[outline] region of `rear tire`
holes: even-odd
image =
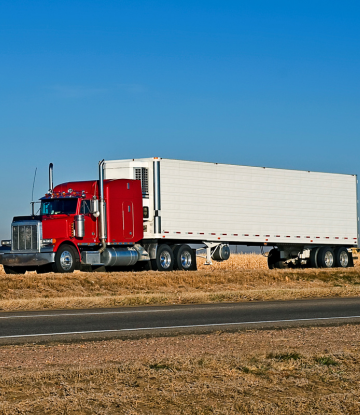
[[[59,248],[55,256],[55,261],[52,265],[53,271],[59,273],[71,273],[75,270],[76,264],[78,260],[78,254],[76,250],[73,246],[66,244],[62,244]]]
[[[312,248],[310,252],[310,267],[313,268],[319,268],[318,261],[318,256],[319,250],[322,248]]]
[[[335,256],[335,267],[344,268],[345,268],[349,267],[351,262],[350,257],[351,254],[349,253],[347,249],[343,247],[338,247],[340,248],[336,248],[334,252]]]
[[[280,252],[279,250],[274,248],[269,252],[268,261],[268,265],[269,269],[284,269],[288,268],[288,264],[285,263],[285,261],[280,259]]]
[[[319,267],[322,268],[330,268],[334,267],[335,263],[335,257],[333,249],[325,246],[325,247],[320,248],[320,249],[317,256],[317,262]]]
[[[269,252],[267,260],[268,260],[268,265],[269,269],[274,269],[275,267],[275,263],[277,260],[277,256],[276,252],[278,252],[279,251],[275,249],[271,249]]]
[[[174,255],[172,249],[166,244],[161,244],[163,245],[159,245],[157,251],[156,255],[156,259],[151,260],[152,269],[154,270],[163,271],[172,271],[174,267]]]
[[[174,248],[173,252],[175,261],[174,265],[174,269],[188,271],[197,269],[196,260],[196,256],[195,251],[191,249],[188,245],[176,245]]]

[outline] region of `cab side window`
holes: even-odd
[[[89,207],[90,202],[86,200],[83,200],[81,203],[80,213],[86,215],[84,214],[89,214],[90,212],[90,205]]]

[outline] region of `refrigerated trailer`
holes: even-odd
[[[175,269],[196,270],[196,246],[206,247],[206,262],[227,260],[230,255],[230,245],[266,246],[272,248],[268,255],[268,268],[303,267],[346,267],[354,265],[351,248],[357,248],[358,242],[357,175],[326,173],[165,159],[154,158],[100,161],[99,166],[99,181],[65,183],[52,188],[52,166],[49,177],[49,191],[41,200],[40,215],[14,218],[12,225],[12,240],[2,244],[11,246],[11,251],[2,255],[1,260],[7,272],[17,272],[32,268],[65,272],[87,266],[96,269],[112,269],[127,266],[164,271]]]

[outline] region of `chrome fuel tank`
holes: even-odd
[[[136,249],[131,247],[127,248],[107,247],[101,254],[101,262],[106,266],[112,267],[113,266],[129,266],[133,265],[138,261],[139,255]]]

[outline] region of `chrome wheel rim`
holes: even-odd
[[[347,252],[343,251],[340,254],[340,259],[339,257],[340,263],[340,265],[343,267],[347,267],[349,262],[349,260]]]
[[[329,268],[333,266],[334,260],[333,254],[329,251],[328,250],[325,254],[324,258],[325,266]]]
[[[182,251],[180,258],[181,266],[184,268],[190,268],[191,266],[192,261],[191,254],[189,251],[184,251],[183,253]]]
[[[68,251],[63,251],[60,257],[60,264],[62,269],[66,271],[69,271],[71,268],[73,264],[73,258],[72,254]]]
[[[163,251],[160,255],[160,262],[161,266],[163,269],[167,269],[170,267],[171,263],[171,256],[169,252],[167,251]]]

